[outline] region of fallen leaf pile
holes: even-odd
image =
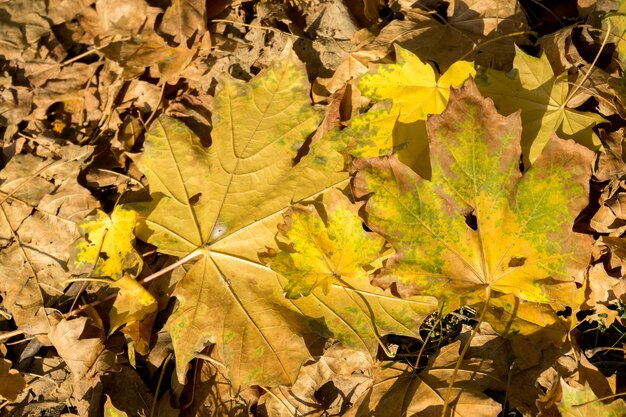
[[[356,416],[625,416],[626,339],[626,214],[625,5],[618,0],[549,3],[513,1],[303,0],[12,0],[0,5],[0,416]]]

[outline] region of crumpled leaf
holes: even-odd
[[[70,255],[71,243],[79,237],[77,224],[92,210],[100,205],[88,190],[79,185],[77,178],[86,158],[90,155],[92,149],[66,144],[61,149],[61,158],[57,160],[58,156],[43,159],[31,154],[14,156],[0,172],[0,276],[12,278],[0,280],[0,290],[5,308],[11,313],[19,329],[29,335],[42,335],[48,332],[50,325],[46,308],[62,293],[67,277],[67,265]]]
[[[7,60],[19,59],[25,49],[32,45],[36,44],[40,38],[50,30],[50,24],[46,18],[47,10],[47,5],[45,1],[41,0],[15,0],[0,4],[0,54]]]
[[[104,344],[105,340],[104,332],[99,328],[88,317],[82,317],[70,320],[62,319],[52,326],[48,336],[57,353],[61,356],[71,371],[74,392],[72,396],[78,400],[79,415],[91,415],[87,412],[93,413],[98,409],[101,390],[98,385],[103,372],[115,368],[115,353],[106,349]]]
[[[136,236],[156,246],[160,252],[181,256],[200,248],[200,260],[191,267],[174,292],[180,305],[165,324],[172,337],[176,355],[178,380],[184,382],[186,364],[209,342],[215,343],[227,366],[234,386],[254,384],[270,385],[293,382],[301,363],[310,355],[297,331],[307,323],[297,310],[285,300],[275,274],[258,260],[257,252],[265,246],[274,247],[274,235],[281,211],[291,203],[310,197],[346,180],[347,174],[343,172],[343,157],[323,141],[313,144],[309,153],[294,165],[293,160],[306,138],[317,126],[319,116],[309,103],[307,74],[292,52],[286,50],[280,59],[247,83],[225,77],[216,96],[211,147],[205,149],[194,134],[180,122],[166,117],[158,118],[147,135],[144,152],[134,159],[149,180],[152,202],[137,208],[141,216]]]
[[[397,364],[386,368],[374,369],[372,386],[355,403],[345,415],[352,417],[379,415],[398,417],[410,415],[429,416],[442,416],[443,406],[448,386],[458,360],[460,343],[458,341],[442,348],[440,352],[420,374],[413,373],[409,366]],[[482,392],[490,385],[491,361],[482,359],[464,359],[456,376],[446,416],[480,416],[489,417],[499,414],[502,406]]]
[[[535,162],[554,133],[565,138],[571,138],[591,149],[598,149],[600,140],[590,128],[606,120],[594,113],[577,111],[567,108],[570,89],[567,80],[567,72],[555,77],[547,57],[542,54],[540,58],[533,57],[516,47],[516,55],[514,60],[515,78],[497,71],[487,70],[477,81],[482,94],[493,99],[499,112],[506,116],[520,109],[523,129],[522,136],[522,150],[526,167]]]
[[[432,161],[432,181],[423,180],[393,157],[354,161],[353,168],[356,172],[353,187],[357,199],[369,195],[365,208],[366,222],[369,228],[383,235],[397,251],[373,282],[385,288],[395,283],[400,295],[433,295],[446,304],[444,313],[464,305],[477,305],[487,301],[510,314],[514,320],[498,330],[501,334],[517,330],[528,332],[527,324],[550,325],[559,319],[555,313],[581,299],[573,279],[582,279],[582,272],[588,261],[591,237],[572,232],[574,219],[587,203],[592,152],[574,143],[555,138],[550,141],[533,168],[522,175],[519,168],[521,126],[517,115],[505,117],[499,115],[490,101],[482,98],[473,83],[454,93],[446,110],[440,115],[431,117],[427,123]],[[537,303],[546,307],[538,310]]]
[[[587,384],[581,388],[576,388],[569,385],[561,378],[562,399],[556,404],[562,417],[621,417],[626,416],[626,403],[623,399],[618,398],[607,404],[598,399],[596,395]]]
[[[351,405],[355,398],[359,398],[371,383],[371,379],[367,374],[372,366],[369,358],[361,352],[350,349],[336,343],[325,351],[323,356],[312,363],[305,364],[300,370],[296,382],[290,387],[279,387],[272,389],[271,393],[264,394],[259,400],[259,406],[264,408],[266,415],[274,417],[290,417],[296,415],[339,415]]]
[[[96,214],[88,217],[81,223],[79,227],[82,237],[74,243],[72,251],[72,261],[75,273],[85,273],[93,277],[109,277],[115,280],[120,279],[126,271],[138,275],[142,262],[141,256],[137,253],[133,246],[135,238],[133,233],[136,221],[136,216],[135,212],[116,206],[110,216],[101,210],[97,210]]]

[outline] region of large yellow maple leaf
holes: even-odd
[[[447,109],[427,122],[432,160],[432,181],[424,180],[392,156],[357,160],[352,167],[357,171],[353,184],[356,197],[368,197],[365,211],[368,226],[388,239],[397,251],[374,281],[385,288],[393,284],[402,295],[434,295],[446,304],[445,312],[465,304],[478,306],[488,304],[490,321],[501,333],[518,332],[529,334],[543,327],[559,327],[560,320],[556,313],[567,305],[576,308],[581,299],[575,283],[588,263],[591,237],[572,232],[574,219],[587,203],[593,152],[579,145],[553,137],[533,167],[523,175],[519,169],[521,125],[517,114],[505,117],[498,114],[490,100],[482,98],[474,84],[470,84],[452,96]]]
[[[343,157],[324,140],[313,144],[307,154],[294,165],[294,160],[306,139],[317,127],[321,117],[309,102],[309,86],[303,66],[289,49],[282,56],[248,83],[228,77],[222,78],[215,100],[211,146],[207,148],[182,122],[164,116],[155,121],[147,135],[143,152],[134,159],[148,179],[152,202],[134,206],[140,215],[136,236],[156,246],[158,251],[175,256],[198,255],[198,260],[188,270],[173,292],[179,304],[164,326],[171,334],[176,356],[176,367],[179,380],[184,382],[187,363],[208,344],[215,343],[228,369],[233,386],[290,384],[294,380],[301,363],[310,356],[301,333],[308,320],[282,294],[282,287],[275,273],[260,262],[257,255],[258,251],[274,245],[276,225],[282,221],[281,212],[292,203],[315,195],[346,180]]]

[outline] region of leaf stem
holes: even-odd
[[[454,383],[462,362],[470,346],[473,339],[479,331],[480,326],[483,322],[487,311],[489,307],[489,303],[491,295],[491,289],[488,285],[485,290],[486,291],[485,298],[485,304],[481,312],[481,314],[468,339],[460,354],[451,377],[444,400],[443,409],[441,415],[442,417],[446,417],[447,412]]]
[[[193,251],[189,254],[182,258],[176,262],[152,274],[147,277],[137,281],[140,284],[145,284],[171,271],[197,257],[204,253],[204,246]],[[81,312],[88,307],[94,307],[115,298],[117,296],[117,292],[108,296],[103,299],[94,301],[94,302],[87,304],[69,312],[66,317],[69,318],[76,315]]]
[[[590,65],[589,71],[587,71],[583,78],[568,95],[564,102],[561,106],[561,108],[565,108],[567,104],[571,99],[589,77],[593,70],[601,54],[605,47],[609,37],[611,33],[611,24],[610,20],[607,20],[608,27],[607,31],[600,48],[593,61]]]

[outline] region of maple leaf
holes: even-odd
[[[572,303],[578,293],[571,277],[579,277],[588,260],[591,237],[574,233],[572,229],[573,220],[587,203],[592,152],[574,143],[554,138],[547,144],[542,155],[531,169],[522,176],[519,167],[521,126],[517,115],[499,116],[490,100],[482,98],[474,83],[454,93],[445,112],[427,121],[432,161],[432,182],[422,179],[393,157],[356,160],[352,168],[356,171],[353,186],[356,198],[369,196],[365,208],[368,227],[384,236],[397,251],[374,282],[386,288],[394,282],[401,294],[429,294],[446,301],[446,312],[465,304],[480,304],[488,300],[514,317],[516,322],[498,330],[502,333],[527,329],[524,323],[549,324],[558,319],[554,312]],[[538,310],[536,302],[547,307]]]
[[[353,118],[350,127],[340,132],[337,139],[345,143],[351,154],[358,157],[371,157],[396,153],[399,160],[410,166],[421,175],[427,176],[429,163],[427,142],[424,122],[430,114],[440,114],[447,105],[451,87],[460,87],[470,76],[475,75],[473,63],[462,61],[455,62],[441,77],[437,77],[431,65],[423,62],[411,52],[396,45],[397,64],[378,65],[374,73],[362,75],[359,79],[358,86],[363,94],[379,102],[368,111]]]
[[[537,58],[527,54],[517,47],[514,62],[516,74],[513,79],[504,73],[488,69],[477,81],[482,94],[493,99],[498,110],[506,116],[520,109],[523,129],[522,136],[522,151],[526,166],[533,164],[555,132],[565,138],[572,138],[591,149],[597,149],[601,143],[591,128],[606,120],[600,116],[589,112],[582,112],[567,108],[569,88],[566,72],[556,77],[545,54]]]
[[[93,277],[109,277],[113,279],[120,279],[126,271],[133,272],[136,276],[141,268],[142,262],[141,256],[136,252],[133,246],[135,238],[133,233],[137,216],[134,211],[126,210],[120,206],[116,206],[110,217],[100,209],[93,215],[86,218],[79,226],[80,231],[83,236],[74,243],[72,251],[72,262],[75,273],[87,273]]]
[[[160,117],[147,133],[144,152],[134,159],[149,180],[152,202],[135,207],[141,214],[136,236],[156,246],[160,252],[178,256],[186,255],[198,249],[199,258],[173,292],[180,305],[165,324],[173,339],[179,381],[184,381],[186,364],[209,342],[215,343],[228,368],[234,386],[253,384],[271,385],[293,381],[301,364],[309,354],[298,331],[307,321],[282,295],[282,289],[275,274],[258,260],[257,252],[265,246],[274,246],[274,235],[282,210],[292,203],[314,195],[346,180],[343,157],[322,141],[312,145],[310,151],[295,166],[293,161],[302,145],[319,123],[319,114],[309,105],[307,73],[288,48],[280,58],[248,83],[225,77],[216,93],[211,147],[205,149],[194,134],[180,122],[167,117]]]
[[[340,340],[345,346],[369,352],[371,359],[376,356],[381,336],[390,333],[418,337],[417,331],[423,319],[438,308],[436,299],[426,296],[417,296],[401,299],[370,284],[368,274],[364,269],[377,260],[385,242],[381,237],[363,230],[361,218],[357,214],[358,206],[353,205],[341,191],[334,189],[324,194],[324,207],[310,205],[294,207],[286,216],[287,224],[281,228],[281,237],[290,246],[287,250],[276,255],[269,263],[271,268],[290,281],[284,286],[287,297],[294,298],[292,302],[299,311],[310,317],[323,317],[326,325],[336,339]]]
[[[310,294],[315,287],[320,286],[327,294],[333,284],[345,278],[354,277],[368,279],[363,267],[373,263],[379,256],[385,242],[383,238],[363,230],[362,221],[357,214],[358,207],[353,205],[338,189],[327,192],[326,223],[313,206],[295,206],[286,216],[287,224],[280,231],[291,247],[289,251],[279,253],[271,262],[272,269],[288,279],[289,283],[285,287],[286,297],[296,298]]]
[[[576,388],[569,385],[561,378],[560,383],[562,391],[562,398],[557,404],[558,409],[562,417],[591,417],[595,416],[602,417],[622,417],[626,416],[626,404],[623,399],[619,398],[608,404],[606,404],[599,400],[591,388],[586,384],[581,388]]]
[[[378,65],[375,73],[362,75],[359,79],[358,86],[363,94],[375,100],[393,99],[394,107],[398,109],[400,122],[408,123],[420,120],[426,120],[429,114],[439,114],[445,109],[450,93],[450,87],[459,87],[471,76],[476,74],[472,63],[464,61],[458,61],[451,65],[443,75],[437,79],[434,69],[428,64],[423,62],[412,52],[395,45],[396,59],[396,64]]]
[[[109,334],[111,334],[118,328],[125,324],[135,321],[141,321],[151,314],[157,312],[157,301],[142,285],[128,275],[125,275],[118,280],[111,283],[112,286],[120,289],[110,312],[110,327]]]

